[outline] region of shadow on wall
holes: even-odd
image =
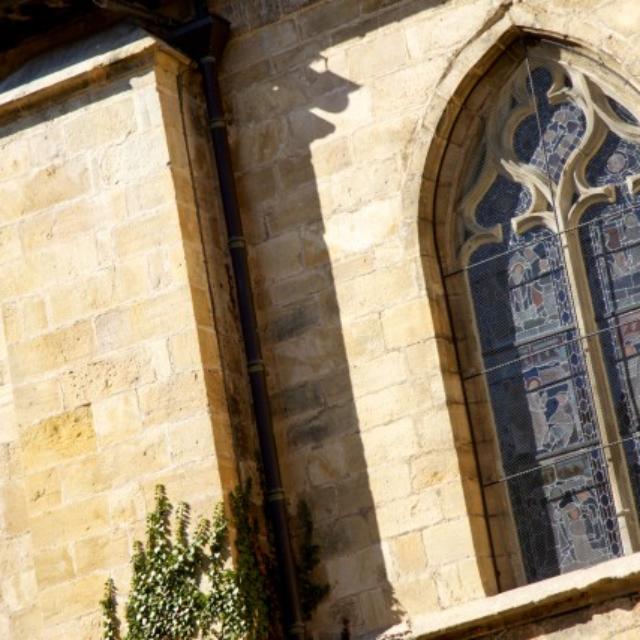
[[[252,242],[258,242],[253,258],[262,328],[271,377],[275,421],[286,488],[293,505],[300,498],[307,499],[312,509],[317,538],[322,548],[322,564],[332,588],[330,599],[318,611],[317,623],[326,638],[357,636],[392,626],[400,621],[387,575],[354,400],[330,256],[324,240],[327,191],[319,194],[311,150],[313,145],[336,131],[336,127],[308,108],[294,110],[288,119],[287,146],[273,165],[274,189],[263,204],[264,227],[252,230]],[[295,87],[272,86],[276,101],[278,91],[300,91],[315,98],[309,107],[333,114],[345,113],[358,86],[328,69],[301,68]],[[243,212],[256,211],[249,203],[243,203]],[[352,265],[355,271],[365,265]]]
[[[327,120],[355,117],[349,113],[361,87],[329,69],[321,51],[345,40],[363,37],[369,32],[444,2],[440,0],[418,2],[370,3],[375,9],[348,18],[349,5],[360,11],[360,3],[335,2],[335,26],[352,21],[352,25],[331,33],[327,30],[293,50],[243,66],[227,62],[221,80],[233,124],[232,143],[245,231],[249,241],[259,324],[263,341],[285,488],[293,507],[298,498],[306,498],[312,509],[317,539],[322,548],[322,567],[332,588],[329,599],[320,607],[311,626],[325,639],[372,636],[402,621],[403,613],[397,605],[387,572],[351,380],[335,280],[344,281],[375,269],[371,256],[361,250],[333,264],[325,240],[326,222],[341,194],[330,176],[350,164],[348,140],[339,137],[323,143],[337,128]],[[350,326],[350,353],[363,358],[380,338],[363,323]],[[221,14],[234,18],[234,8],[215,7]],[[375,190],[374,175],[365,188]],[[319,112],[331,114],[326,120]]]

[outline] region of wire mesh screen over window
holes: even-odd
[[[633,548],[634,527],[617,517],[617,512],[634,513],[640,498],[640,201],[640,125],[633,114],[635,105],[626,92],[621,98],[597,80],[597,68],[548,43],[529,47],[501,78],[501,90],[491,92],[476,117],[476,135],[458,182],[464,183],[456,200],[455,261],[449,261],[446,278],[473,422],[493,422],[493,437],[475,436],[485,459],[493,451],[493,469],[481,462],[482,481],[487,492],[497,487],[505,497],[506,510],[514,529],[521,571],[528,582],[596,564]],[[499,508],[489,506],[490,516],[498,514]]]

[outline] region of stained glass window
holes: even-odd
[[[493,100],[475,153],[483,155],[469,161],[473,177],[460,197],[459,265],[444,277],[465,279],[478,356],[461,355],[465,381],[481,377],[494,426],[499,470],[487,484],[505,486],[526,581],[534,581],[621,556],[624,547],[616,511],[626,505],[614,504],[614,483],[627,482],[640,505],[640,196],[635,194],[636,177],[640,184],[640,124],[630,107],[596,86],[597,78],[574,66],[552,45],[529,48]],[[618,446],[627,468],[612,470],[607,451]],[[602,427],[607,406],[617,418],[614,440]],[[597,379],[597,370],[606,371],[607,381]],[[465,367],[465,358],[477,361]]]

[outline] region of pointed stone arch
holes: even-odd
[[[459,411],[457,399],[460,393],[459,363],[453,345],[450,312],[442,276],[443,268],[451,269],[453,265],[445,263],[454,252],[450,243],[455,243],[456,233],[451,201],[455,196],[454,185],[460,182],[460,172],[465,169],[465,145],[474,126],[469,110],[481,104],[488,94],[501,88],[500,77],[519,63],[518,42],[533,35],[548,39],[551,30],[539,24],[531,28],[514,27],[507,15],[489,28],[486,36],[468,45],[464,52],[453,61],[425,113],[421,130],[416,133],[416,141],[409,164],[410,169],[405,184],[405,197],[416,203],[421,256],[448,405],[454,443],[459,452],[464,451],[473,440],[467,413]],[[495,576],[501,590],[526,582],[516,536],[513,531],[499,540],[490,531],[486,497],[479,499],[478,463],[482,456],[489,455],[475,446],[474,456],[459,455],[460,468],[481,575],[486,593],[491,593],[498,588]],[[621,68],[620,59],[613,55],[594,54],[580,43],[580,33],[573,38],[568,34],[553,36],[561,45],[582,55],[588,68],[598,76],[601,86],[618,96],[637,96],[635,87],[628,79],[612,72],[610,82],[596,68],[606,58],[608,68]],[[544,222],[545,213],[540,211],[536,220],[531,217],[520,222],[523,228]],[[587,209],[598,195],[585,192],[582,210]],[[479,232],[473,240],[480,243],[491,239],[491,232],[486,239]],[[621,40],[609,49],[622,52],[624,48]],[[581,215],[579,203],[573,210],[575,216]],[[544,185],[540,180],[537,191],[544,194]],[[475,400],[467,391],[467,406]],[[635,549],[637,542],[627,541],[628,547]],[[600,194],[604,200],[611,195],[605,190]],[[428,158],[421,168],[420,158]]]

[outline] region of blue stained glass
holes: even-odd
[[[476,208],[476,222],[485,227],[502,226],[502,242],[482,246],[473,254],[468,272],[486,377],[497,432],[501,458],[520,540],[527,578],[531,581],[588,566],[622,553],[605,460],[599,447],[600,439],[581,339],[577,329],[559,239],[552,231],[541,226],[519,234],[512,229],[511,220],[529,210],[532,200],[527,188],[499,175]],[[519,161],[531,165],[557,183],[570,156],[586,133],[585,114],[572,101],[551,104],[547,96],[552,80],[549,70],[536,68],[528,88],[539,114],[525,117],[515,130],[513,145]],[[596,239],[602,259],[592,278],[605,271],[609,280],[618,284],[609,297],[612,308],[624,298],[640,302],[640,268],[640,225],[630,217],[602,228]],[[606,141],[598,159],[588,171],[599,180],[604,170],[625,178],[635,161],[623,164],[616,154],[632,153],[618,141]],[[640,331],[632,353],[640,353]],[[638,384],[640,391],[640,358],[638,354]]]
[[[486,245],[475,252],[472,261],[477,264],[469,271],[473,289],[481,293],[484,303],[477,311],[479,322],[484,329],[481,333],[486,352],[518,344],[558,331],[563,326],[562,313],[568,314],[570,322],[571,314],[557,240],[549,230],[540,228],[518,235],[511,231],[509,225],[505,225],[503,230],[507,240],[501,244]],[[508,308],[509,312],[508,321],[504,315]]]
[[[640,334],[640,197],[628,191],[625,178],[640,174],[640,145],[622,138],[610,131],[587,167],[586,178],[592,186],[615,185],[615,202],[593,206],[583,218],[580,236],[591,292],[615,410],[622,436],[630,439],[623,444],[637,501],[640,505]],[[608,98],[611,108],[620,119],[627,124],[638,125],[638,119],[615,100]]]
[[[554,183],[558,182],[567,159],[580,143],[586,129],[586,123],[584,115],[577,105],[571,102],[563,102],[559,104],[550,104],[547,93],[551,85],[551,74],[542,66],[533,71],[532,80],[529,84],[529,93],[532,93],[532,83],[537,112],[525,118],[516,130],[513,143],[516,154],[520,160],[531,165],[544,174],[548,175]]]
[[[624,183],[626,178],[640,173],[640,145],[622,139],[612,132],[609,132],[593,159],[588,163],[586,175],[589,184],[594,186],[617,185]],[[623,191],[621,194],[624,200],[627,194]]]
[[[623,444],[637,501],[640,505],[640,361],[640,203],[637,196],[628,195],[625,201],[635,203],[631,205],[608,204],[595,207],[585,216],[581,234],[581,239],[585,261],[596,268],[587,269],[598,326],[601,332],[602,349],[609,376],[610,386],[621,434],[631,440]]]
[[[612,549],[619,543],[616,525],[609,531],[604,522],[601,503],[610,501],[608,482],[594,480],[594,461],[587,455],[588,464],[572,475],[553,459],[563,453],[598,443],[598,432],[590,394],[581,341],[577,339],[567,282],[558,239],[549,229],[538,227],[517,235],[506,222],[503,227],[503,242],[481,247],[473,255],[469,277],[485,366],[487,382],[495,419],[504,472],[511,477],[509,488],[522,546],[529,580],[535,580],[591,564],[616,555]],[[606,469],[599,461],[598,472],[606,479]]]
[[[523,517],[518,518],[518,528],[523,547],[522,555],[528,577],[532,581],[550,577],[559,573],[587,567],[620,554],[620,543],[609,490],[605,464],[600,450],[576,455],[554,463],[532,474],[524,475],[513,480],[511,490],[513,509]]]
[[[480,225],[490,228],[498,224],[503,225],[509,222],[512,217],[525,213],[531,203],[531,195],[528,189],[522,185],[507,178],[499,174],[476,208],[476,220]]]
[[[611,107],[616,114],[620,119],[628,124],[636,125],[640,123],[638,121],[628,109],[612,98],[608,97],[607,99]]]

